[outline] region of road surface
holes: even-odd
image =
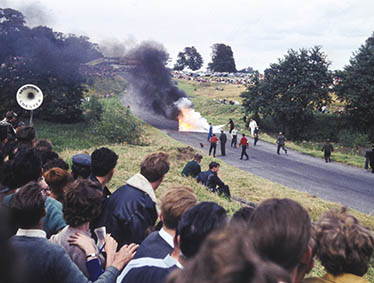
[[[299,152],[288,149],[287,156],[281,149],[281,154],[277,156],[276,149],[276,145],[264,142],[260,140],[254,148],[253,144],[253,140],[249,139],[250,145],[247,151],[249,155],[249,161],[239,160],[241,149],[230,147],[231,140],[229,137],[226,147],[226,156],[220,156],[220,144],[217,145],[217,158],[222,160],[236,167],[256,175],[291,188],[314,195],[326,200],[337,202],[362,212],[367,213],[374,214],[374,174],[366,170],[338,163],[325,163],[324,159],[317,158],[303,154]],[[200,142],[205,145],[203,149],[207,154],[209,149],[207,139],[207,134],[203,133],[181,132],[174,130],[163,129],[167,134],[177,140],[189,145],[200,149]]]

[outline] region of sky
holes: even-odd
[[[188,46],[195,46],[204,59],[204,68],[211,60],[211,46],[215,43],[223,43],[232,47],[237,69],[245,68],[249,66],[261,72],[286,54],[289,49],[310,48],[317,45],[321,46],[331,64],[331,70],[341,69],[348,64],[351,57],[374,31],[374,0],[257,0],[233,0],[229,1],[213,0],[99,0],[41,0],[37,1],[29,0],[0,0],[0,7],[17,9],[25,15],[28,26],[47,25],[56,31],[88,36],[95,43],[118,43],[130,48],[143,41],[154,40],[164,45],[174,63],[178,53]]]

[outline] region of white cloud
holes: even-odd
[[[116,38],[120,42],[130,37],[139,41],[151,39],[162,43],[174,59],[184,47],[194,45],[203,56],[206,64],[210,61],[211,45],[218,42],[232,46],[238,69],[251,66],[262,71],[286,53],[288,49],[308,48],[320,44],[332,63],[332,68],[342,68],[348,61],[353,51],[357,50],[364,41],[374,30],[374,0],[318,0],[308,1],[286,0],[281,1],[273,0],[256,1],[252,0],[234,0],[230,2],[221,0],[180,0],[176,1],[168,0],[153,1],[149,0],[100,0],[66,0],[62,1],[40,0],[35,2],[29,1],[11,0],[13,7],[19,9],[27,3],[35,3],[47,11],[51,19],[50,24],[55,30],[86,35],[99,42],[106,39]]]

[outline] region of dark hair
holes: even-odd
[[[29,182],[18,190],[13,196],[10,201],[10,206],[13,218],[19,226],[21,228],[25,229],[29,229],[39,224],[40,220],[42,219],[45,214],[45,200],[46,196],[43,194],[43,190],[38,182]]]
[[[86,166],[74,163],[72,163],[72,176],[76,179],[79,177],[81,177],[85,179],[89,177],[91,173],[91,168],[90,166]]]
[[[51,141],[47,139],[39,139],[35,142],[34,147],[34,148],[40,151],[51,151],[53,150],[53,146]]]
[[[248,224],[249,219],[251,215],[255,208],[253,207],[247,206],[243,206],[245,207],[242,207],[234,213],[231,219],[231,222],[240,223],[244,223]]]
[[[150,154],[142,161],[141,166],[141,175],[142,175],[150,182],[154,182],[160,180],[169,170],[170,165],[169,162],[168,158],[168,154],[163,152],[159,152],[155,153]]]
[[[213,161],[213,163],[212,161],[209,165],[209,169],[212,169],[216,167],[219,167],[221,165],[218,163]]]
[[[103,147],[102,148],[96,149],[91,155],[91,170],[93,175],[96,176],[103,177],[107,175],[111,170],[115,168],[116,164],[117,164],[118,156],[115,152],[107,148]]]
[[[35,131],[34,127],[30,126],[23,126],[18,128],[17,127],[16,136],[19,143],[31,143],[34,138],[35,140]]]
[[[11,189],[15,189],[24,185],[31,181],[37,181],[40,176],[42,171],[41,161],[34,148],[30,148],[19,151],[15,156],[14,159],[10,160],[7,166],[8,176],[4,182],[4,185],[8,186]]]
[[[201,154],[197,153],[195,153],[194,156],[194,160],[199,161],[203,159],[203,156]]]
[[[73,181],[73,179],[70,173],[66,170],[59,168],[52,168],[44,173],[43,175],[47,184],[48,184],[49,188],[58,201],[63,202],[64,200],[64,189],[68,184],[69,183]]]
[[[47,171],[53,168],[60,168],[65,170],[69,170],[69,165],[63,159],[59,158],[55,158],[55,159],[50,160],[43,164],[43,170],[46,171]]]
[[[188,210],[182,217],[178,225],[176,236],[180,235],[180,247],[182,254],[188,258],[193,257],[198,251],[202,243],[209,233],[216,229],[224,226],[227,222],[227,215],[225,209],[221,206],[213,202],[201,202]]]
[[[215,231],[208,235],[196,256],[184,264],[184,268],[174,272],[168,278],[168,283],[198,283],[202,282],[207,283],[223,282],[228,283],[262,283],[291,282],[290,277],[285,270],[274,264],[262,261],[251,246],[249,239],[232,227],[225,227],[227,228]]]
[[[374,239],[371,231],[362,226],[355,217],[347,213],[346,208],[342,208],[340,211],[336,210],[331,210],[325,213],[318,221],[315,228],[316,253],[326,271],[336,276],[346,273],[354,274],[358,276],[362,276],[368,271],[369,263],[374,251]]]
[[[64,219],[69,226],[75,227],[91,221],[100,215],[101,211],[101,200],[102,194],[100,190],[100,185],[90,180],[86,179],[79,178],[69,185],[69,191],[65,194],[65,198],[63,208]]]
[[[299,263],[303,254],[307,250],[311,235],[311,222],[307,211],[298,203],[290,199],[278,199],[274,198],[263,201],[253,212],[249,220],[249,224],[251,235],[251,239],[256,250],[263,259],[269,260],[279,265],[291,272]]]
[[[56,152],[50,151],[44,151],[36,150],[41,160],[42,164],[43,165],[49,161],[59,158],[59,156]]]
[[[162,196],[161,200],[161,204],[160,206],[163,217],[163,223],[166,228],[175,230],[177,227],[180,220],[182,216],[186,211],[197,203],[197,198],[195,194],[191,188],[180,186],[182,187],[177,187],[170,189]]]
[[[13,111],[8,111],[5,116],[7,120],[14,119],[12,118],[17,118],[18,115]]]

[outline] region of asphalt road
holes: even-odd
[[[374,174],[366,170],[333,162],[328,164],[322,159],[309,156],[293,150],[289,150],[286,156],[281,149],[281,154],[277,156],[276,149],[276,145],[264,142],[260,140],[254,148],[253,141],[251,138],[248,151],[249,161],[239,160],[241,149],[230,147],[231,139],[228,134],[228,141],[226,145],[226,156],[220,156],[220,144],[217,145],[217,158],[222,160],[236,167],[261,177],[297,190],[306,192],[326,200],[337,202],[362,212],[367,213],[374,214]],[[164,130],[167,134],[175,139],[193,147],[201,149],[200,143],[204,144],[203,150],[208,154],[209,146],[207,140],[207,134],[203,133],[181,132],[166,129]]]

